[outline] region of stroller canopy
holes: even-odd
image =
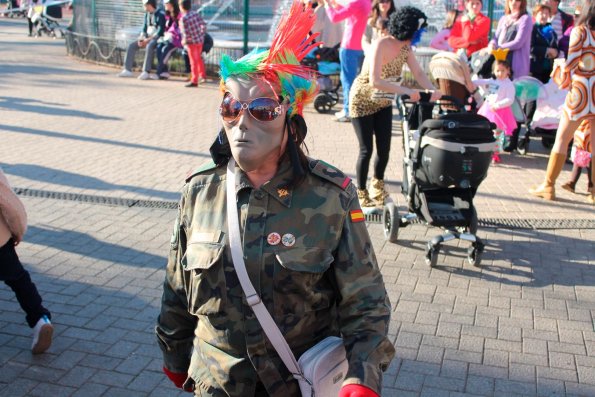
[[[442,79],[454,81],[466,87],[470,93],[474,90],[470,75],[469,67],[464,61],[455,54],[451,52],[441,52],[433,56],[429,64],[429,68],[432,75],[435,79]]]

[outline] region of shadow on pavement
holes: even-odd
[[[501,194],[489,193],[478,191],[475,201],[484,197],[489,197],[493,199],[508,200],[517,203],[523,203],[532,204],[536,206],[541,206],[560,209],[558,218],[568,218],[564,212],[565,209],[574,213],[579,212],[584,212],[587,219],[591,216],[593,216],[593,211],[592,206],[586,202],[586,195],[576,194],[576,200],[571,200],[557,196],[555,201],[550,201],[531,196],[527,189],[527,196],[526,198],[515,196],[508,196]],[[561,187],[558,187],[555,192],[562,191]],[[481,219],[481,212],[479,216]]]
[[[40,102],[31,99],[11,97],[4,97],[0,97],[0,107],[9,110],[25,112],[30,112],[38,114],[43,114],[55,116],[78,117],[99,120],[121,120],[121,118],[108,116],[102,116],[89,112],[71,109],[65,109],[58,107],[43,106],[30,104],[31,103],[40,103],[45,104],[44,102]]]
[[[84,189],[108,191],[121,190],[154,197],[159,197],[168,200],[179,200],[179,192],[169,192],[126,185],[122,185],[109,183],[95,177],[68,172],[63,170],[30,164],[14,164],[0,163],[0,167],[7,173],[13,175],[37,181]]]
[[[94,285],[91,277],[86,281],[66,279],[42,273],[33,273],[32,277],[42,296],[44,303],[52,313],[54,336],[52,345],[46,353],[33,356],[30,351],[31,331],[12,291],[2,283],[0,287],[0,303],[3,307],[0,336],[0,395],[5,396],[136,395],[147,395],[154,393],[161,395],[176,396],[181,395],[161,371],[161,352],[157,344],[154,329],[159,309],[153,298],[140,296],[126,286],[118,288]],[[88,380],[95,383],[85,385]]]
[[[501,230],[497,235],[489,236],[483,241],[486,245],[480,266],[474,267],[465,261],[463,266],[440,265],[441,259],[437,268],[451,273],[473,278],[510,285],[520,285],[530,287],[541,287],[553,285],[576,286],[595,286],[595,267],[589,264],[588,253],[592,251],[593,241],[567,237],[540,230]],[[457,257],[461,260],[466,258],[466,245],[458,247],[446,244],[441,247],[441,254],[450,257]],[[500,233],[513,234],[513,239],[497,239]],[[415,244],[408,242],[411,247],[421,248],[423,257],[424,245],[419,242]]]
[[[49,137],[61,139],[66,139],[111,145],[147,150],[151,150],[168,153],[202,157],[210,159],[211,155],[207,153],[203,153],[165,148],[161,147],[113,140],[101,138],[89,137],[71,134],[41,130],[23,127],[0,124],[0,131],[4,130],[18,133],[22,133]]]
[[[106,242],[97,239],[87,234],[73,230],[69,230],[51,227],[29,226],[26,239],[28,243],[50,247],[55,249],[80,255],[90,258],[142,268],[164,269],[167,259],[163,257],[144,252],[130,247]]]

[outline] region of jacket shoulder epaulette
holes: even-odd
[[[211,160],[202,165],[192,172],[188,174],[186,178],[185,177],[185,182],[187,183],[195,176],[204,172],[218,168],[217,167],[217,165]]]
[[[334,184],[338,186],[345,191],[350,184],[351,178],[347,177],[344,173],[333,166],[321,160],[310,160],[309,163],[310,169],[313,174]]]

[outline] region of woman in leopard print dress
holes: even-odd
[[[366,57],[360,73],[355,80],[350,91],[349,112],[359,143],[359,154],[356,166],[358,195],[362,207],[371,207],[377,205],[382,205],[388,194],[384,187],[384,175],[389,158],[392,124],[392,98],[394,94],[407,95],[414,101],[419,101],[421,91],[404,87],[395,81],[401,76],[403,64],[407,64],[418,84],[426,90],[436,90],[420,66],[411,48],[419,39],[426,25],[427,16],[417,8],[407,6],[399,9],[390,16],[388,28],[390,34],[373,42],[369,53]],[[372,156],[374,138],[376,141],[377,157],[374,164],[374,173],[369,193],[366,186],[370,161]],[[432,100],[438,99],[442,94],[438,91],[433,91]]]

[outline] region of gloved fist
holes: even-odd
[[[165,367],[163,367],[163,371],[167,376],[175,385],[177,387],[183,390],[183,386],[187,378],[187,373],[175,373],[170,371]]]
[[[343,386],[340,390],[338,397],[379,397],[377,393],[376,393],[371,389],[365,386],[357,384],[351,384]]]

